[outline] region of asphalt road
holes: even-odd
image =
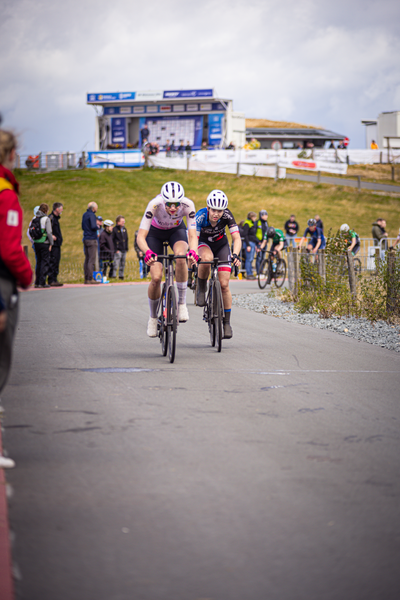
[[[400,355],[349,338],[234,307],[232,315],[234,338],[224,342],[221,355],[211,348],[200,308],[189,305],[190,321],[179,326],[176,360],[172,365],[161,356],[159,340],[146,338],[147,301],[145,285],[124,285],[37,290],[23,294],[12,377],[2,399],[6,410],[4,443],[18,467],[6,473],[14,492],[9,504],[11,528],[15,535],[13,555],[21,579],[17,583],[18,599],[35,600],[397,600],[400,596],[400,367]],[[234,282],[234,291],[259,290],[255,282]]]
[[[306,181],[316,183],[324,183],[332,185],[336,185],[359,188],[358,179],[347,179],[344,177],[336,177],[321,175],[318,182],[318,176],[311,174],[307,174],[287,173],[286,178]],[[400,186],[396,185],[370,182],[361,180],[360,184],[360,188],[375,191],[383,191],[395,193],[400,193]]]

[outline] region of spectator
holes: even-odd
[[[190,155],[192,150],[191,146],[189,141],[188,140],[185,148],[185,152],[186,150],[187,155]]]
[[[166,156],[169,157],[171,154],[171,145],[169,139],[167,139],[166,142],[166,144],[164,148],[166,152]]]
[[[52,249],[54,242],[51,224],[49,217],[47,215],[49,208],[46,203],[42,203],[36,213],[36,217],[40,217],[40,226],[42,233],[42,237],[34,240],[35,246],[36,261],[35,288],[49,288],[50,286],[46,282],[50,266],[50,258]]]
[[[113,232],[113,227],[114,223],[110,220],[106,219],[104,222],[104,228],[100,235],[99,241],[100,245],[100,256],[103,264],[102,270],[103,276],[107,278],[107,268],[109,271],[110,278],[113,270],[114,253]]]
[[[234,146],[233,142],[230,142],[226,149],[229,150],[235,150],[235,144]]]
[[[329,149],[335,149],[335,146],[333,140],[331,140],[329,145],[328,148]]]
[[[137,256],[139,263],[139,268],[140,278],[142,279],[146,277],[149,271],[149,267],[146,264],[144,260],[144,255],[137,243],[138,229],[135,233],[134,246]]]
[[[147,126],[147,124],[145,124],[143,128],[142,128],[140,132],[141,136],[141,142],[142,148],[148,139],[150,135],[150,132]]]
[[[116,219],[116,225],[113,229],[113,233],[112,237],[114,248],[114,262],[113,271],[111,275],[112,279],[116,277],[118,272],[119,279],[124,280],[124,272],[126,261],[126,256],[128,249],[128,235],[125,226],[125,218],[120,214]]]
[[[370,149],[375,150],[379,149],[378,145],[375,140],[372,140],[370,145]]]
[[[0,394],[5,387],[9,374],[11,366],[13,341],[18,319],[19,303],[17,286],[27,289],[32,282],[32,271],[28,260],[21,246],[23,219],[23,214],[18,197],[18,184],[12,171],[15,166],[17,142],[15,136],[9,132],[0,130],[0,277],[0,296],[1,300],[0,309]],[[11,458],[3,457],[0,453],[0,468],[10,468],[16,465]]]
[[[52,212],[49,218],[51,223],[53,239],[54,242],[50,257],[50,262],[48,276],[48,284],[53,287],[59,287],[64,285],[58,281],[59,268],[61,256],[61,247],[63,240],[59,222],[63,209],[63,203],[54,202]]]
[[[318,214],[313,218],[315,219],[317,228],[321,229],[322,231],[324,230],[324,226],[322,221],[319,215]]]
[[[257,220],[257,215],[254,211],[250,211],[247,216],[247,218],[244,223],[243,230],[244,237],[245,241],[246,253],[245,267],[247,279],[255,279],[255,276],[253,274],[252,263],[258,241],[257,234],[256,236],[257,228],[256,222]]]
[[[176,151],[175,143],[173,139],[170,146],[170,155],[173,156],[175,155]]]
[[[264,209],[259,212],[259,218],[256,222],[257,229],[256,234],[257,240],[258,240],[256,248],[256,270],[257,274],[258,274],[261,263],[265,255],[265,251],[263,250],[262,243],[266,236],[268,228],[268,212]]]
[[[101,216],[96,215],[97,235],[97,251],[95,263],[95,271],[97,272],[102,269],[102,265],[99,256],[100,258],[100,247],[99,238],[102,231],[103,219]]]
[[[346,145],[344,140],[343,140],[339,143],[338,148],[339,149],[346,149]]]
[[[393,244],[392,248],[395,248],[400,242],[400,230],[399,228],[399,233],[394,243]]]
[[[289,247],[290,243],[294,248],[296,248],[296,244],[295,239],[297,235],[298,229],[299,231],[299,225],[297,222],[294,214],[292,214],[289,219],[285,222],[284,228],[286,233],[286,240]]]
[[[31,236],[29,231],[30,225],[31,227],[32,220],[31,220],[28,226],[28,228],[26,232],[28,238],[31,243],[31,246],[33,250],[35,257],[35,264],[36,262],[36,253],[34,241]],[[34,219],[36,216],[36,212],[38,211],[39,207],[39,205],[38,205],[33,208]],[[35,269],[36,271],[36,266]]]
[[[183,157],[185,151],[185,147],[183,141],[184,140],[180,140],[180,144],[178,148],[178,154]]]
[[[378,218],[372,225],[372,236],[374,240],[374,246],[380,246],[382,250],[387,250],[387,239],[388,235],[385,229],[386,225],[386,221],[382,218]]]
[[[207,142],[205,141],[203,141],[201,146],[201,150],[208,150]]]
[[[98,282],[94,280],[93,275],[95,267],[97,252],[98,240],[97,242],[98,227],[95,215],[99,206],[94,202],[90,202],[85,213],[83,215],[82,219],[83,243],[85,256],[84,267],[85,284],[97,284]]]

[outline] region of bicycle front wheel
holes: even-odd
[[[207,299],[206,314],[209,331],[210,337],[211,346],[214,347],[216,339],[216,334],[214,318],[214,304],[213,300],[214,296],[214,286],[211,280],[208,294]]]
[[[358,258],[354,258],[354,269],[356,274],[358,275],[361,273],[362,267],[361,260]]]
[[[276,264],[276,270],[274,274],[274,276],[275,286],[279,288],[282,287],[283,283],[285,282],[286,276],[286,264],[284,260],[285,259],[279,259]]]
[[[162,288],[162,292],[160,300],[159,308],[158,313],[158,331],[161,343],[162,355],[166,356],[168,349],[168,338],[167,317],[166,306],[165,283]]]
[[[171,286],[168,288],[167,299],[167,318],[168,340],[168,345],[169,361],[173,364],[175,357],[176,344],[177,324],[177,307],[175,287]]]
[[[214,318],[213,318],[215,330],[215,344],[218,352],[221,352],[222,346],[222,332],[223,316],[224,312],[220,282],[218,280],[214,282]]]
[[[258,275],[258,284],[260,288],[260,289],[264,289],[266,286],[268,282],[269,268],[269,261],[265,259],[264,259],[261,264],[260,269]]]

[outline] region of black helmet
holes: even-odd
[[[316,220],[312,218],[313,219],[309,219],[308,221],[308,225],[309,227],[317,225],[316,224]]]
[[[273,238],[275,235],[275,228],[273,227],[268,227],[267,233],[267,237],[269,238]]]

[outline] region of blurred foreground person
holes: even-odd
[[[17,284],[23,288],[28,288],[32,280],[32,271],[28,260],[21,245],[23,218],[23,213],[18,198],[18,184],[12,172],[15,162],[17,145],[15,136],[9,132],[0,130],[0,281],[0,315],[0,394],[7,381],[11,365],[13,340],[18,318],[18,295]],[[0,467],[12,467],[16,465],[13,460],[0,455]]]

